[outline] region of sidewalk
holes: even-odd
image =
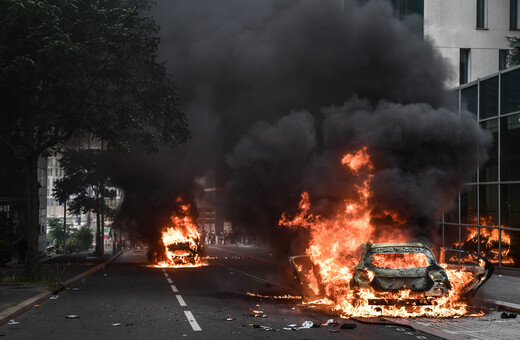
[[[477,301],[481,301],[512,312],[520,313],[520,271],[497,269],[490,279],[477,291],[476,297]]]
[[[79,253],[50,256],[39,260],[47,277],[61,278],[61,284],[48,285],[41,283],[12,282],[12,278],[16,277],[24,271],[24,265],[18,265],[7,267],[0,267],[0,326],[49,298],[66,287],[92,274],[119,256],[122,252],[116,253],[113,257],[112,249],[105,248],[105,257],[97,257],[92,255],[92,251],[87,251]]]

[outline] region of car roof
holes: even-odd
[[[408,242],[406,243],[373,243],[369,246],[372,248],[377,248],[396,247],[419,247],[428,249],[429,248],[422,243],[420,242]]]

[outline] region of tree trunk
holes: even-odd
[[[62,245],[63,245],[62,249],[62,253],[65,254],[65,248],[67,235],[66,232],[67,231],[66,224],[66,210],[67,212],[66,205],[66,199],[63,204],[64,204],[64,210],[63,227],[63,236]]]
[[[35,278],[37,274],[39,256],[38,253],[38,241],[40,227],[39,220],[39,192],[40,184],[38,181],[38,157],[33,156],[27,163],[28,170],[27,175],[28,186],[27,213],[27,219],[26,217],[23,233],[26,233],[27,247],[27,251],[25,256],[26,266],[25,268],[26,274],[29,278]]]
[[[101,217],[101,232],[100,236],[102,244],[101,245],[101,256],[103,259],[104,255],[104,215],[102,212]]]
[[[100,229],[100,215],[99,211],[100,210],[96,211],[96,252],[95,250],[96,256],[101,256],[101,248]]]

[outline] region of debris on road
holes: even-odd
[[[71,314],[73,315],[68,315],[64,317],[67,319],[76,319],[80,318],[80,316],[78,315]]]
[[[55,300],[59,298],[59,295],[53,295],[49,298],[52,300]]]
[[[259,317],[264,318],[268,317],[267,316],[263,311],[259,310],[250,309],[252,313],[250,316],[253,317],[257,318]]]
[[[514,313],[503,312],[501,315],[502,320],[503,319],[507,319],[516,318],[518,314]]]
[[[309,328],[313,327],[314,323],[311,321],[306,321],[302,323],[302,328]]]
[[[357,327],[358,326],[354,323],[343,323],[340,328],[343,329],[353,329]]]
[[[112,326],[121,326],[121,323],[113,323]]]
[[[15,319],[11,319],[8,321],[8,325],[13,325],[18,324],[20,323],[14,320]]]
[[[229,317],[225,319],[227,320],[225,321],[231,321],[236,320],[234,318],[230,317]]]

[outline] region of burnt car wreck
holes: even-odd
[[[167,255],[171,261],[175,264],[188,264],[186,263],[195,264],[199,260],[202,255],[203,246],[199,238],[194,239],[190,239],[189,241],[169,244],[167,246],[168,253]]]
[[[397,302],[385,298],[385,294],[410,289],[413,293],[413,298],[399,301],[416,304],[430,304],[434,298],[448,295],[451,285],[446,272],[437,262],[433,254],[429,248],[421,243],[367,243],[364,248],[360,261],[354,272],[354,276],[350,284],[354,292],[362,288],[371,288],[382,299],[369,299],[369,305],[397,304]]]
[[[353,275],[351,280],[342,284],[353,292],[353,304],[357,305],[361,291],[371,291],[367,303],[374,306],[395,305],[418,306],[435,304],[438,299],[449,295],[452,286],[446,270],[451,269],[462,270],[470,273],[473,279],[464,286],[462,292],[464,296],[471,297],[493,273],[494,266],[486,259],[480,255],[459,249],[441,248],[441,260],[442,266],[438,263],[432,251],[424,243],[414,242],[407,243],[368,243],[361,246],[361,254],[358,264],[353,270]],[[301,285],[303,300],[310,301],[326,297],[334,300],[334,296],[327,295],[321,282],[320,271],[306,255],[289,257],[289,261]],[[409,290],[405,297],[398,293]]]

